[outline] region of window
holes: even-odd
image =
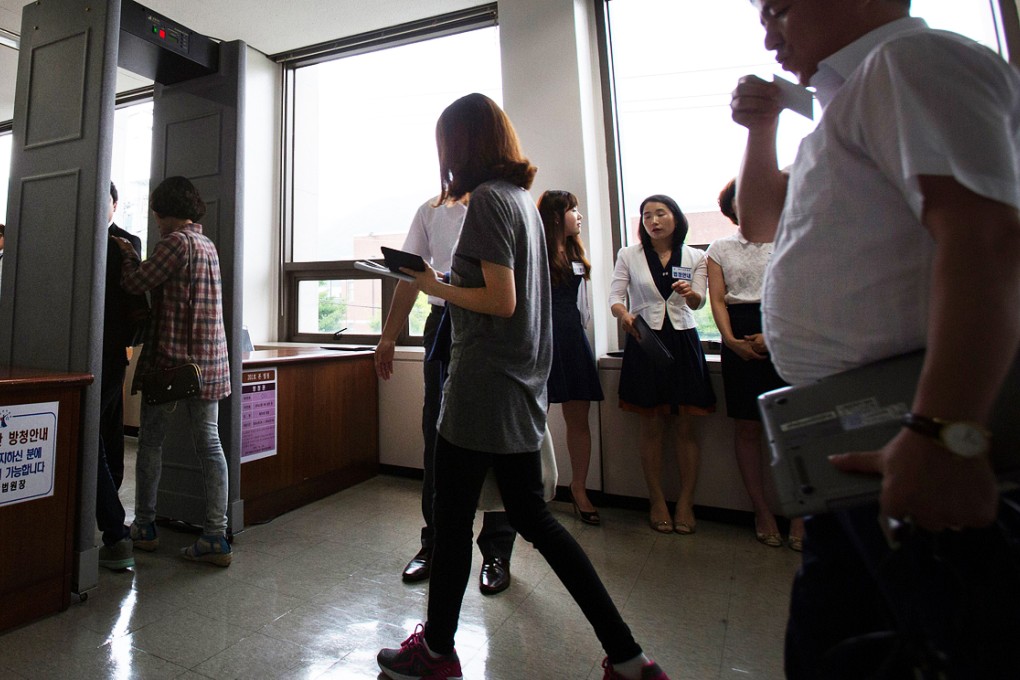
[[[289,67],[289,100],[292,133],[288,255],[284,268],[285,308],[283,336],[288,340],[323,341],[326,334],[346,328],[344,339],[361,344],[377,340],[395,283],[352,268],[355,260],[380,258],[379,246],[401,247],[417,207],[438,193],[439,177],[434,128],[441,111],[456,98],[477,91],[501,102],[499,38],[493,15],[486,14],[485,27],[437,36],[426,35],[406,44],[383,43],[366,52],[360,40],[350,40],[360,48],[353,54],[342,52],[326,62],[319,55],[309,65],[297,61]],[[428,306],[423,295],[411,316],[410,335],[421,335]]]
[[[119,107],[115,112],[111,175],[111,179],[117,187],[119,196],[118,207],[113,219],[117,225],[141,239],[143,258],[147,252],[148,218],[148,205],[151,165],[153,102],[149,101]]]
[[[695,3],[672,0],[614,0],[607,3],[615,91],[622,208],[622,243],[637,243],[639,202],[649,195],[662,192],[675,198],[691,224],[687,244],[704,247],[715,239],[735,232],[734,226],[717,209],[717,194],[737,172],[746,140],[745,130],[730,120],[730,95],[739,77],[751,73],[770,81],[774,74],[792,81],[792,74],[784,73],[763,45],[764,35],[754,7],[748,0],[717,0]],[[963,33],[1001,53],[999,22],[994,5],[987,0],[962,0],[950,3],[939,0],[913,0],[912,14],[926,19],[931,26]],[[816,123],[786,110],[780,118],[778,148],[780,166],[791,164],[801,139]],[[702,340],[720,340],[708,304],[696,314]],[[656,27],[668,27],[649,32],[652,17]]]
[[[7,216],[9,182],[10,178],[10,172],[12,145],[12,135],[9,131],[5,133],[0,133],[0,223],[6,223]]]

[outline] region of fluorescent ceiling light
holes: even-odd
[[[20,38],[19,34],[0,28],[0,45],[6,46],[16,50],[18,50],[20,46]]]

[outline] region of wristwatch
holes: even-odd
[[[909,412],[902,417],[901,424],[911,430],[935,440],[941,445],[952,453],[962,458],[974,458],[987,453],[989,449],[991,433],[986,429],[976,423],[965,421],[950,421]]]

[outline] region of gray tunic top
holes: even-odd
[[[451,443],[464,448],[497,453],[519,453],[539,450],[545,432],[547,403],[546,384],[552,361],[550,284],[546,247],[541,219],[530,193],[503,180],[482,183],[473,193],[452,262],[451,277],[454,286],[477,287],[484,285],[480,261],[486,261],[513,269],[517,304],[512,317],[504,318],[474,312],[450,305],[453,326],[449,376],[446,384],[438,431]]]

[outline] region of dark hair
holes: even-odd
[[[524,155],[512,123],[496,103],[482,94],[473,93],[456,100],[445,109],[437,121],[436,138],[440,169],[441,189],[439,204],[448,199],[459,199],[482,183],[493,179],[503,179],[524,189],[530,188],[537,170]]]
[[[723,188],[718,197],[718,204],[721,212],[736,225],[739,225],[739,220],[735,209],[736,179],[734,178],[729,181]]]
[[[196,221],[202,218],[206,212],[206,206],[195,187],[187,178],[180,176],[165,178],[152,193],[150,200],[150,209],[162,217],[171,217]]]
[[[550,190],[543,193],[538,202],[538,209],[543,222],[548,253],[548,257],[552,284],[557,285],[567,281],[573,274],[571,262],[578,261],[583,263],[585,269],[584,278],[589,279],[591,266],[585,255],[584,246],[579,234],[572,235],[569,239],[565,236],[563,227],[566,213],[578,206],[578,200],[572,193],[560,190]],[[562,244],[563,252],[559,251]]]
[[[652,248],[651,238],[645,229],[643,223],[644,208],[648,203],[655,202],[664,204],[672,214],[675,222],[675,229],[673,234],[672,247],[675,250],[684,243],[689,227],[688,221],[676,202],[670,196],[658,194],[650,196],[642,201],[639,212],[639,237],[643,247],[647,250]]]
[[[119,200],[119,193],[114,183],[111,180],[110,185],[110,194],[113,201],[116,204]]]
[[[0,224],[0,238],[4,237],[5,233],[5,226],[4,224]]]

